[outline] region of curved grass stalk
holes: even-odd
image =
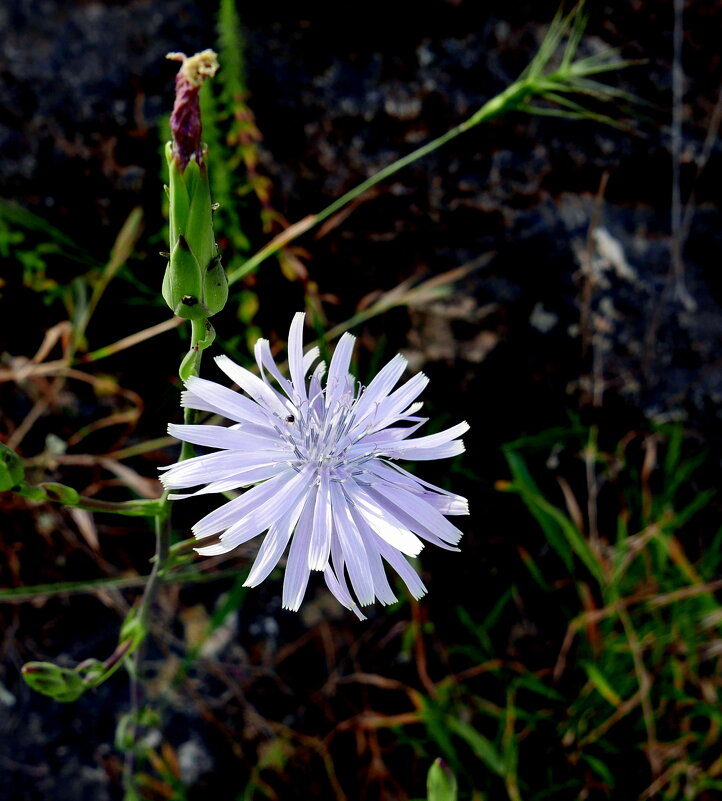
[[[536,55],[517,80],[498,95],[492,98],[470,117],[443,134],[383,168],[343,195],[318,213],[309,215],[288,228],[228,275],[228,284],[232,285],[255,271],[267,259],[304,233],[314,228],[371,189],[407,166],[437,150],[450,141],[481,124],[514,111],[579,119],[586,119],[613,125],[621,125],[615,119],[587,108],[565,95],[593,95],[596,100],[607,102],[621,99],[636,101],[632,96],[605,84],[588,80],[590,76],[624,68],[636,62],[617,58],[615,50],[611,49],[574,61],[586,24],[583,3],[579,3],[567,16],[558,13],[552,22]],[[553,68],[553,60],[559,58],[559,65]]]

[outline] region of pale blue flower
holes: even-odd
[[[260,378],[223,355],[215,360],[221,369],[246,395],[197,376],[189,379],[181,400],[184,407],[211,412],[233,421],[231,426],[170,424],[169,433],[183,441],[220,450],[168,466],[160,479],[171,490],[207,485],[194,493],[169,496],[174,499],[252,487],[202,518],[192,529],[198,539],[212,538],[212,543],[196,548],[201,555],[224,554],[266,531],[246,584],[255,587],[271,573],[290,543],[283,587],[283,607],[297,611],[304,596],[311,571],[322,571],[329,589],[341,604],[363,617],[357,608],[378,600],[385,604],[397,601],[386,577],[384,560],[398,573],[415,599],[425,594],[425,587],[405,556],[417,557],[425,541],[453,551],[462,534],[446,517],[469,513],[466,499],[417,478],[391,460],[430,460],[455,456],[465,450],[460,436],[469,429],[466,421],[430,436],[411,437],[427,419],[416,415],[422,404],[415,401],[429,381],[421,372],[394,390],[408,363],[397,354],[366,387],[360,387],[348,370],[355,340],[348,332],[338,342],[324,383],[325,366],[316,347],[303,355],[303,312],[293,318],[288,341],[289,380],[279,372],[267,340],[259,339],[254,347]]]

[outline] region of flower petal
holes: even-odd
[[[273,452],[263,451],[244,453],[233,451],[222,451],[214,453],[202,455],[171,465],[160,476],[160,480],[166,489],[178,489],[192,487],[209,482],[220,481],[232,474],[246,469],[260,467],[273,462],[285,467],[285,458]]]
[[[410,447],[406,449],[398,447],[393,447],[385,448],[379,453],[389,458],[413,459],[417,461],[434,460],[449,458],[459,455],[465,451],[465,447],[463,441],[459,440],[455,440],[445,444],[427,448],[420,447],[413,449]]]
[[[457,438],[463,435],[470,428],[466,420],[462,422],[441,432],[412,439],[406,439],[385,447],[384,454],[390,458],[407,458],[411,459],[426,458],[445,458],[441,456],[435,457],[426,455],[433,452],[443,453],[444,449],[453,446],[461,447],[459,453],[463,452],[463,443]],[[456,455],[455,452],[449,455]],[[420,458],[419,453],[423,454]]]
[[[366,620],[366,616],[362,613],[346,588],[342,586],[331,566],[328,564],[324,572],[324,577],[328,588],[337,600],[345,607],[353,612],[359,620]]]
[[[438,545],[442,541],[451,545],[456,545],[464,534],[434,508],[425,502],[412,492],[380,483],[369,489],[370,495],[379,501],[383,507],[399,521],[407,526],[416,534]]]
[[[385,542],[379,538],[377,546],[383,558],[387,561],[400,577],[413,597],[417,600],[426,594],[427,590],[419,576],[404,556]]]
[[[375,444],[390,442],[397,442],[405,439],[417,431],[424,423],[428,422],[428,418],[423,418],[415,424],[411,426],[401,427],[388,427],[363,437],[358,442],[360,443],[371,442]]]
[[[218,481],[209,483],[206,487],[191,493],[177,494],[170,494],[168,499],[177,500],[208,494],[226,492],[251,485],[274,477],[285,470],[286,466],[272,463],[246,469],[230,475]]]
[[[291,541],[291,545],[285,572],[282,595],[282,607],[294,611],[298,611],[306,589],[310,574],[307,557],[313,523],[316,490],[314,487],[307,498]]]
[[[307,499],[304,498],[293,507],[289,508],[285,514],[270,528],[262,543],[250,572],[243,586],[255,587],[268,577],[277,564],[291,538]]]
[[[254,348],[254,353],[261,376],[265,382],[265,369],[273,376],[288,397],[296,404],[298,403],[298,395],[291,384],[280,372],[271,353],[270,344],[268,340],[260,337],[255,343]]]
[[[248,370],[236,364],[226,356],[217,356],[215,360],[220,369],[243,390],[260,405],[279,417],[284,418],[292,409],[291,404],[285,402],[277,392]]]
[[[234,548],[258,535],[276,522],[288,507],[296,504],[302,495],[308,491],[312,477],[310,469],[306,468],[284,483],[277,492],[268,497],[261,503],[248,510],[243,517],[232,524],[221,536],[221,544],[227,548]]]
[[[208,424],[202,425],[191,425],[169,424],[168,433],[178,439],[197,445],[216,448],[233,449],[240,451],[265,450],[277,451],[280,453],[289,451],[289,446],[285,441],[280,439],[277,433],[271,429],[267,429],[268,433],[252,433],[242,428],[233,428]]]
[[[269,428],[269,413],[256,403],[234,391],[215,382],[197,377],[190,377],[186,383],[187,390],[181,395],[181,403],[182,407],[212,412],[241,423],[249,422]]]
[[[302,367],[304,379],[308,373],[316,360],[320,357],[320,351],[317,346],[313,346],[303,357]]]
[[[324,572],[326,583],[332,593],[342,605],[354,612],[358,618],[362,620],[366,619],[359,609],[357,604],[351,594],[346,581],[345,572],[345,562],[341,545],[339,541],[338,537],[333,537],[331,551],[331,564],[329,564]]]
[[[323,418],[325,408],[326,408],[325,398],[321,384],[321,379],[325,370],[325,362],[319,362],[314,371],[310,380],[309,393],[309,401],[311,409],[319,419]]]
[[[328,470],[321,470],[315,507],[312,533],[309,546],[308,559],[308,565],[311,570],[324,570],[328,562],[330,552],[333,522],[332,513],[329,475]]]
[[[373,582],[375,596],[383,604],[395,603],[397,599],[390,586],[386,575],[377,544],[377,537],[357,509],[351,508],[352,516],[364,543],[370,566]]]
[[[363,391],[358,400],[355,409],[357,422],[363,420],[382,400],[386,398],[403,374],[408,364],[406,358],[397,353],[380,371]]]
[[[291,380],[297,396],[301,402],[307,400],[307,396],[305,382],[305,378],[307,371],[304,360],[303,349],[303,330],[305,319],[305,313],[299,312],[294,315],[290,328],[288,342],[288,363]]]
[[[361,487],[352,482],[348,482],[346,489],[355,507],[372,529],[383,539],[398,550],[411,556],[417,556],[424,546],[422,542],[407,528],[398,524],[390,514],[386,514],[383,505],[378,503]]]
[[[372,603],[375,598],[370,566],[363,541],[351,516],[347,500],[339,484],[331,481],[331,500],[335,527],[341,546],[343,555],[347,565],[350,579],[360,605],[366,605]]]
[[[469,515],[469,509],[468,500],[462,496],[451,492],[428,482],[410,473],[395,463],[388,463],[378,460],[368,466],[370,472],[393,484],[401,484],[416,492],[421,488],[423,497],[434,504],[435,508],[446,515]],[[448,503],[443,502],[438,498],[446,498]]]
[[[419,372],[385,399],[379,402],[368,421],[367,432],[377,431],[390,425],[398,420],[427,385],[429,380],[425,374]]]
[[[219,533],[237,521],[244,517],[246,513],[264,502],[268,498],[281,491],[283,485],[297,475],[294,470],[289,469],[274,478],[255,486],[238,497],[206,515],[192,527],[194,535],[199,539]]]
[[[348,392],[349,384],[352,380],[349,374],[350,361],[355,342],[355,337],[348,333],[344,333],[334,351],[329,367],[329,371],[326,383],[326,408],[332,408],[339,398]]]

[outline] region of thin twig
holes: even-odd
[[[695,311],[697,304],[688,291],[685,281],[685,270],[683,258],[681,182],[680,178],[683,140],[682,122],[684,87],[684,72],[682,62],[684,27],[683,19],[684,7],[684,0],[674,0],[673,60],[672,71],[672,136],[671,140],[672,154],[671,244],[671,272],[673,280],[674,297],[690,312]]]

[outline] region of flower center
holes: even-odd
[[[323,469],[329,471],[332,479],[341,480],[355,474],[362,463],[372,458],[375,453],[374,449],[357,454],[352,451],[352,446],[367,433],[365,428],[351,436],[350,432],[356,421],[354,408],[356,400],[353,396],[347,395],[336,402],[329,408],[323,403],[308,402],[297,414],[289,415],[286,419],[282,433],[292,450],[295,457],[289,461],[297,471],[309,464],[314,465],[317,475]],[[325,402],[325,396],[320,399]]]

